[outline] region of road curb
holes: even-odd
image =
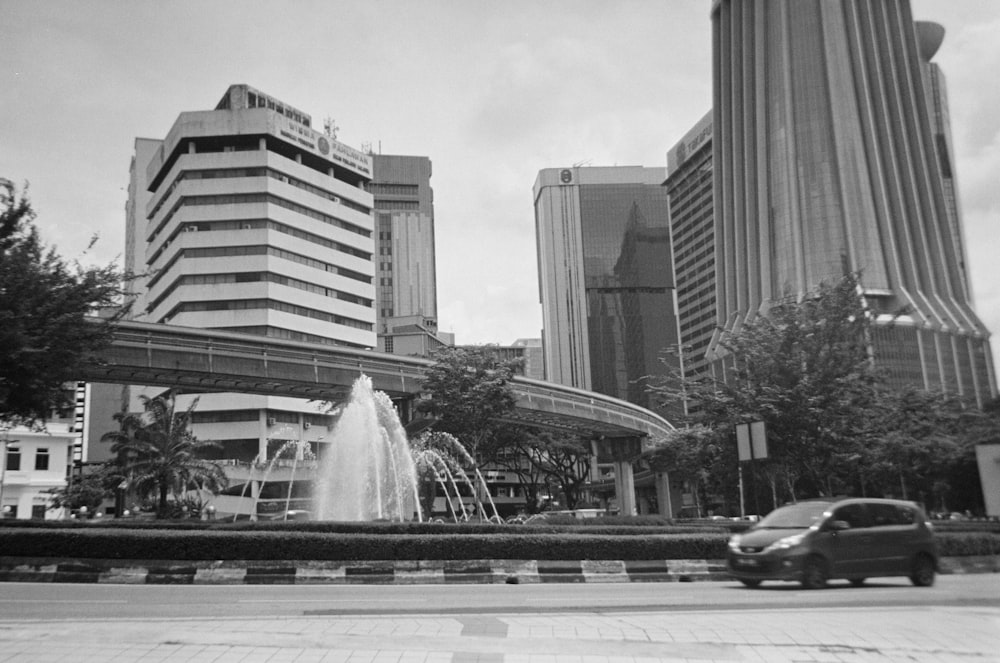
[[[119,584],[187,584],[210,585],[237,584],[488,584],[690,582],[729,580],[723,560],[429,560],[315,561],[152,561],[89,559],[47,559],[0,557],[0,582],[49,582]],[[972,557],[948,557],[940,559],[940,573],[945,574],[1000,573],[1000,556],[976,556]]]
[[[641,582],[694,582],[726,579],[725,564],[720,560],[522,560],[288,561],[149,561],[94,559],[34,559],[0,556],[0,582],[57,582],[114,584],[458,584],[616,583]]]

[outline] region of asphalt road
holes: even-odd
[[[923,606],[973,608],[1000,608],[1000,574],[940,575],[932,588],[916,588],[903,578],[874,579],[859,589],[835,580],[825,590],[807,591],[792,583],[766,583],[759,589],[748,589],[735,582],[663,583],[472,585],[132,585],[0,583],[0,620],[52,620],[102,618],[208,619],[250,617],[304,617],[330,615],[449,615],[515,613],[598,613],[613,612],[725,610],[741,611],[863,607],[912,608]]]

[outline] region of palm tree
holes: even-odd
[[[158,513],[165,513],[170,492],[176,495],[194,484],[216,492],[226,487],[228,481],[220,465],[202,457],[203,451],[220,446],[214,442],[199,441],[190,431],[191,415],[197,404],[196,398],[185,411],[177,412],[173,391],[152,398],[140,396],[145,411],[141,413],[118,412],[113,417],[119,424],[119,430],[105,433],[100,441],[112,443],[111,449],[124,469],[133,488],[143,495],[158,494]]]

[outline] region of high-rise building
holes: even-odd
[[[942,76],[931,60],[944,35],[940,26],[914,23],[908,0],[716,0],[712,10],[713,36],[715,213],[719,322],[729,329],[785,297],[802,297],[822,282],[834,282],[847,272],[860,272],[861,292],[875,319],[872,349],[876,363],[894,382],[955,393],[983,402],[997,394],[988,332],[972,309],[954,189]]]
[[[669,373],[659,358],[678,343],[666,189],[662,185],[666,174],[663,168],[623,167],[549,168],[540,171],[533,188],[543,323],[543,342],[546,380],[602,393],[647,407],[651,404],[644,377]]]
[[[148,274],[134,312],[137,320],[234,331],[271,337],[359,348],[375,348],[376,334],[373,196],[366,189],[372,177],[372,157],[312,129],[310,116],[247,85],[233,85],[213,110],[181,113],[164,140],[137,140],[130,181],[127,226],[129,267]],[[197,438],[220,442],[222,458],[245,460],[266,456],[268,439],[314,439],[319,435],[305,431],[311,423],[327,422],[315,403],[288,397],[203,393],[194,417]]]
[[[523,371],[524,376],[532,379],[541,380],[545,380],[544,365],[544,354],[541,338],[521,338],[514,341],[511,347],[522,349],[522,358],[524,362]]]
[[[366,187],[374,196],[375,227],[377,234],[377,282],[376,295],[378,350],[397,354],[425,354],[452,342],[449,335],[438,336],[433,190],[430,185],[432,166],[428,157],[373,154],[373,179]]]
[[[681,369],[684,377],[691,377],[706,373],[708,369],[706,353],[716,328],[715,236],[714,231],[712,153],[712,114],[710,110],[667,154],[667,179],[665,183],[669,197],[671,234],[679,324]]]

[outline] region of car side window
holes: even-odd
[[[866,510],[864,504],[849,504],[838,508],[834,511],[833,520],[840,520],[848,523],[851,529],[868,527],[869,523]]]
[[[904,506],[889,504],[871,504],[868,506],[872,521],[873,526],[907,525],[914,523],[914,515],[912,510]]]

